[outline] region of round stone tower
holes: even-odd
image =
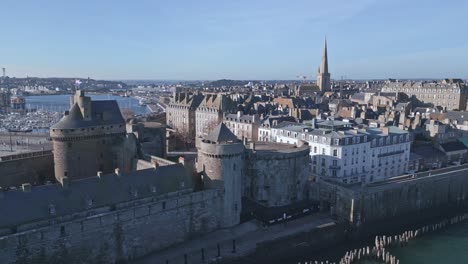
[[[204,188],[213,189],[219,189],[222,195],[222,204],[221,227],[230,227],[239,224],[240,220],[242,188],[242,177],[244,165],[243,157],[245,150],[244,146],[240,140],[221,122],[213,131],[200,141],[198,148],[198,159],[197,163],[198,171],[202,171]]]
[[[84,96],[83,91],[78,91],[75,95],[71,97],[71,109],[65,113],[64,117],[50,128],[50,136],[53,146],[55,176],[58,181],[62,183],[64,178],[72,180],[95,176],[99,170],[104,173],[111,173],[117,168],[124,172],[130,170],[130,164],[134,155],[135,150],[127,147],[129,141],[126,135],[125,123],[120,113],[117,103],[114,101],[91,101],[90,97]]]
[[[58,181],[62,182],[63,178],[77,179],[84,177],[89,177],[96,174],[95,164],[97,159],[95,148],[98,142],[96,137],[92,137],[88,130],[82,131],[81,128],[84,127],[84,120],[78,104],[75,103],[65,115],[60,122],[52,126],[50,130],[50,135],[53,145],[55,176]]]

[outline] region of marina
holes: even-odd
[[[25,96],[27,112],[25,114],[13,113],[1,116],[0,123],[0,132],[22,132],[43,133],[47,133],[50,126],[58,122],[63,115],[63,113],[69,109],[70,96],[65,94],[59,95],[29,96]],[[144,99],[136,99],[136,98],[111,95],[97,95],[95,94],[90,96],[95,100],[116,100],[122,110],[130,109],[136,116],[141,116],[151,112],[150,108],[146,104]]]
[[[33,109],[42,110],[50,112],[62,112],[67,111],[70,107],[70,95],[66,94],[59,95],[32,96],[25,96],[26,102],[26,107],[29,109]],[[118,104],[121,109],[129,109],[133,111],[137,115],[141,115],[146,114],[150,111],[146,107],[139,104],[139,100],[131,97],[118,96],[114,95],[98,94],[88,94],[94,100],[116,100]]]

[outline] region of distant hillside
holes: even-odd
[[[215,87],[230,86],[242,86],[248,84],[249,81],[237,80],[232,80],[222,79],[220,80],[214,81],[207,84],[209,86]]]

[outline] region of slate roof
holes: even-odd
[[[425,144],[427,145],[416,145],[411,147],[411,153],[414,153],[418,155],[424,159],[441,159],[446,158],[446,155],[441,151],[430,144]]]
[[[202,101],[204,97],[203,95],[186,93],[176,93],[175,97],[173,99],[169,105],[170,106],[181,106],[188,107],[194,110],[195,109],[199,106]]]
[[[236,106],[235,102],[233,102],[231,98],[226,95],[222,94],[207,94],[203,99],[200,104],[197,110],[201,110],[204,108],[214,109],[217,110],[224,112],[228,112],[236,108]]]
[[[68,188],[64,188],[59,184],[43,185],[32,188],[31,192],[24,192],[21,190],[11,190],[2,192],[4,198],[0,197],[0,228],[27,223],[52,217],[49,212],[50,205],[54,205],[56,212],[56,216],[62,216],[86,210],[88,200],[92,199],[92,208],[97,208],[116,204],[133,200],[177,191],[192,188],[191,178],[187,174],[183,164],[176,164],[154,168],[124,173],[119,176],[112,174],[105,175],[100,178],[98,176],[78,180],[70,181]],[[184,181],[184,187],[181,186]]]
[[[315,93],[320,92],[320,87],[316,85],[310,85],[304,84],[296,87],[297,92],[302,95],[302,94]]]
[[[86,124],[83,119],[83,117],[81,113],[81,111],[77,103],[75,103],[71,108],[68,113],[64,115],[60,121],[52,126],[52,128],[77,128],[81,127],[86,126]]]
[[[462,142],[458,141],[452,141],[454,142],[449,142],[442,144],[441,143],[441,147],[446,153],[448,152],[457,151],[466,150],[466,148],[464,144]]]
[[[53,129],[71,129],[76,128],[96,126],[103,125],[124,124],[125,122],[120,111],[120,108],[115,100],[103,100],[99,101],[91,101],[91,120],[84,120],[80,110],[76,102],[71,108],[68,115],[66,115],[57,123],[50,127]]]
[[[229,130],[224,123],[221,123],[215,127],[203,140],[208,141],[214,143],[220,143],[235,142],[239,141],[237,137]]]
[[[276,125],[277,123],[278,125],[283,122],[296,122],[295,118],[290,116],[268,116],[261,122],[263,126],[272,127],[274,123],[274,121],[276,121]]]
[[[351,96],[351,100],[364,101],[365,99],[365,93],[356,93],[352,95]]]
[[[451,120],[456,120],[461,123],[467,121],[468,121],[468,112],[464,111],[447,111],[449,112],[445,113],[444,118]]]

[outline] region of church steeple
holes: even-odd
[[[325,41],[323,53],[321,65],[320,69],[320,73],[328,73],[328,63],[327,46],[327,41],[325,37]]]
[[[327,45],[327,41],[325,37],[325,41],[323,53],[321,64],[318,71],[317,78],[317,84],[319,87],[321,91],[327,91],[331,90],[330,74],[328,71],[328,62]]]

